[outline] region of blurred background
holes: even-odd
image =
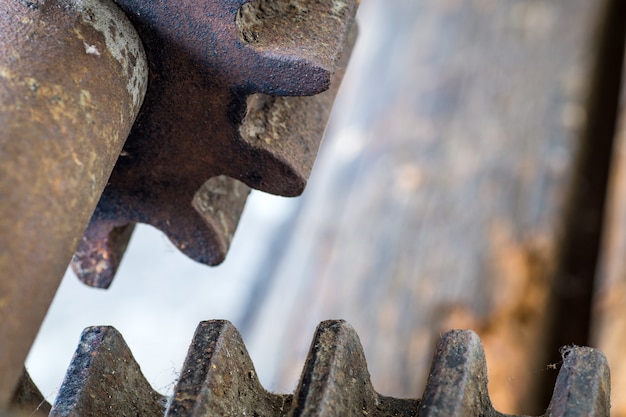
[[[622,44],[605,47],[604,29],[614,27],[614,2],[578,0],[363,0],[358,15],[360,34],[312,175],[303,197],[288,199],[252,192],[225,263],[212,269],[185,258],[157,230],[139,225],[110,290],[88,289],[68,271],[27,361],[28,371],[47,399],[53,400],[84,327],[111,324],[121,332],[153,388],[170,394],[198,322],[210,319],[229,319],[240,330],[264,387],[281,393],[294,390],[316,326],[322,319],[347,319],[360,335],[375,389],[386,396],[420,398],[436,344],[443,332],[456,327],[476,330],[485,345],[493,404],[500,412],[542,413],[547,404],[537,392],[557,373],[558,344],[595,344],[607,352],[613,370],[618,370],[623,327],[620,323],[624,274],[621,219],[620,152],[615,152],[608,209],[602,189],[607,177],[596,168],[610,165],[610,150],[614,136]],[[613,414],[626,415],[620,401],[621,373],[613,371]],[[590,142],[608,147],[608,155],[587,158]],[[595,284],[595,311],[590,298]],[[623,12],[616,22],[624,26]]]

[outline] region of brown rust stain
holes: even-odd
[[[236,199],[218,194],[210,195],[209,179],[224,175],[259,190],[286,196],[297,196],[303,191],[320,143],[348,54],[342,52],[347,41],[349,50],[355,40],[349,36],[356,9],[356,1],[341,2],[344,6],[337,8],[336,2],[305,0],[273,3],[240,1],[228,6],[214,1],[179,1],[175,8],[159,3],[140,3],[128,0],[120,0],[116,3],[128,14],[142,36],[150,63],[151,77],[145,102],[89,226],[75,260],[80,264],[92,263],[81,254],[91,254],[111,245],[105,241],[115,228],[138,222],[151,224],[164,232],[181,251],[198,262],[214,266],[224,259],[246,197],[244,192]],[[85,282],[102,287],[108,286],[117,264],[113,262],[101,277],[91,274],[80,276]],[[244,40],[241,16],[254,15],[252,26],[259,35],[255,43]],[[206,208],[221,206],[214,216]],[[314,33],[318,42],[312,43],[309,35]],[[211,206],[204,207],[203,201],[212,200]],[[77,265],[76,270],[94,270]]]
[[[551,371],[546,364],[540,362],[543,357],[536,347],[542,346],[542,341],[551,273],[554,267],[554,252],[549,240],[541,236],[531,236],[516,240],[504,224],[498,223],[491,228],[491,251],[489,271],[489,299],[485,301],[485,313],[480,313],[462,305],[441,306],[436,314],[442,318],[435,328],[444,330],[453,328],[472,329],[478,333],[483,343],[488,366],[489,392],[494,405],[500,411],[514,413],[522,409],[531,393],[530,388],[538,378],[537,374]]]
[[[2,212],[0,219],[0,292],[3,302],[0,308],[0,338],[5,341],[0,350],[0,407],[6,403],[6,394],[17,380],[26,354],[109,175],[139,106],[127,89],[126,74],[107,48],[104,35],[93,27],[79,10],[66,6],[71,2],[60,1],[33,2],[31,7],[22,2],[9,2],[0,16],[0,72],[3,81],[0,85],[0,203]],[[117,11],[121,29],[132,31],[126,19]],[[85,49],[85,42],[99,50],[101,55],[88,54]],[[102,2],[102,9],[115,11],[111,3]]]

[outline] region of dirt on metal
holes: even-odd
[[[140,107],[147,86],[147,64],[140,40],[126,17],[108,0],[3,1],[0,23],[0,208],[0,338],[0,409],[5,406],[21,374],[24,361],[55,292],[111,172]]]
[[[144,104],[73,262],[74,269],[83,281],[99,287],[110,286],[125,242],[113,242],[114,230],[136,222],[148,223],[163,231],[180,250],[196,261],[211,265],[219,264],[224,258],[250,187],[282,196],[295,196],[302,192],[314,162],[354,37],[349,36],[358,3],[354,0],[258,2],[214,0],[166,2],[142,2],[119,0],[118,4],[136,27],[146,48],[150,70],[150,82]],[[225,175],[217,189],[208,179]]]
[[[76,416],[123,415],[181,417],[236,416],[297,417],[301,416],[450,417],[505,417],[492,407],[487,388],[487,372],[483,348],[477,335],[471,331],[454,330],[445,334],[438,344],[425,391],[421,399],[399,399],[380,395],[373,388],[361,344],[355,330],[343,320],[323,321],[316,330],[298,386],[293,394],[277,394],[266,391],[259,382],[253,365],[240,335],[232,324],[223,320],[212,320],[199,323],[172,397],[167,399],[154,392],[148,385],[119,333],[110,327],[93,327],[86,329],[51,412],[51,416]],[[543,417],[609,416],[609,377],[607,360],[598,350],[581,347],[570,347],[563,351],[563,361],[550,406]]]

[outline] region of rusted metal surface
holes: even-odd
[[[162,230],[181,251],[197,261],[212,265],[220,263],[224,258],[250,187],[279,195],[294,196],[302,192],[313,164],[343,71],[342,52],[347,41],[346,59],[354,39],[349,37],[357,5],[357,0],[302,0],[274,1],[216,0],[167,2],[142,2],[118,0],[118,4],[127,14],[139,32],[146,48],[150,69],[150,81],[145,102],[74,259],[73,266],[79,277],[90,285],[106,287],[110,284],[127,240],[116,240],[120,233],[116,229],[137,222],[148,223]],[[208,178],[222,176],[218,186]]]
[[[140,40],[124,14],[110,0],[3,1],[0,20],[0,272],[0,408],[5,407],[21,374],[24,360],[67,266],[105,185],[142,102],[147,82],[147,66]]]
[[[401,400],[379,395],[372,386],[363,351],[358,336],[352,327],[343,320],[329,320],[321,323],[316,330],[299,384],[296,391],[292,416],[343,416],[347,415],[398,416],[412,416],[417,415],[418,400]]]
[[[428,417],[439,416],[478,416],[493,413],[487,390],[487,371],[484,351],[478,337],[474,332],[453,330],[444,335],[437,348],[426,389],[420,407],[420,416]]]
[[[606,357],[597,350],[591,348],[571,346],[573,347],[561,347],[561,354],[564,360],[556,382],[556,386],[551,401],[550,408],[546,414],[550,416],[569,416],[573,417],[596,416],[610,416],[610,373]]]
[[[54,417],[87,416],[101,417],[106,416],[155,416],[163,414],[166,399],[152,389],[142,374],[129,349],[118,332],[113,327],[91,327],[84,331],[58,395],[49,414]]]
[[[22,376],[10,402],[10,407],[14,414],[24,414],[33,417],[41,417],[48,416],[51,409],[51,406],[45,399],[30,377],[25,368],[22,375]]]
[[[267,417],[326,416],[428,416],[455,417],[504,416],[493,409],[488,395],[485,356],[478,336],[472,331],[453,330],[444,335],[438,345],[423,399],[398,399],[380,395],[373,389],[358,335],[350,325],[341,320],[325,321],[318,326],[297,388],[293,395],[269,393],[261,386],[240,335],[231,323],[221,320],[203,322],[198,326],[173,395],[167,400],[153,391],[148,385],[119,333],[110,327],[93,327],[85,331],[50,416],[92,416],[115,415],[190,417],[262,415]],[[562,352],[564,359],[547,417],[584,416],[609,416],[609,374],[606,360],[602,354],[591,348],[569,347]]]
[[[452,330],[443,336],[437,348],[424,395],[420,405],[420,417],[440,417],[491,416],[502,415],[495,411],[489,398],[487,384],[487,371],[484,350],[477,335],[471,331]],[[571,346],[562,349],[563,360],[554,390],[550,407],[545,413],[545,417],[586,416],[609,416],[610,379],[607,361],[603,354],[592,348]]]
[[[250,358],[239,334],[232,324],[226,321],[217,320],[199,323],[172,398],[166,413],[167,417],[182,416],[192,416],[196,417],[217,415],[232,416],[252,415],[277,416],[288,415],[293,396],[274,394],[265,391],[260,384]]]

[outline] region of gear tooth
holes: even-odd
[[[224,237],[222,230],[217,222],[207,222],[208,215],[204,218],[192,207],[177,208],[174,216],[168,217],[169,211],[163,212],[164,216],[155,219],[151,219],[151,224],[163,232],[174,245],[183,253],[190,258],[201,263],[212,266],[220,264],[225,258],[229,242]]]
[[[253,365],[239,332],[230,322],[223,320],[202,321],[197,328],[191,345],[184,363],[180,378],[175,387],[171,402],[166,413],[166,417],[184,416],[237,415],[262,415],[273,416],[284,403],[284,396],[272,394],[264,390],[258,379]],[[226,384],[224,378],[228,374]]]
[[[208,257],[213,259],[209,263],[196,256],[190,256],[195,260],[212,265],[217,265],[223,261],[231,243],[250,190],[245,184],[226,176],[220,176],[209,179],[196,193],[192,202],[192,206],[205,223],[204,227],[208,227],[213,230],[215,245],[220,250]],[[191,247],[195,245],[195,236],[188,241],[187,246]],[[193,251],[198,253],[198,248]]]
[[[306,0],[281,2],[266,0],[259,1],[243,5],[237,16],[236,22],[240,32],[241,41],[255,51],[255,56],[246,80],[253,86],[254,91],[271,95],[313,95],[324,91],[328,88],[332,75],[337,67],[352,24],[358,3],[354,0],[350,1],[318,1]]]
[[[225,176],[208,179],[193,197],[178,197],[169,204],[159,207],[157,212],[153,213],[148,222],[166,234],[169,239],[179,250],[192,259],[201,263],[213,266],[220,264],[225,258],[250,190],[246,185]],[[180,205],[175,203],[182,200],[192,202],[188,205]]]
[[[266,391],[258,380],[254,366],[239,332],[228,320],[208,320],[200,323],[196,330],[173,394],[168,401],[149,386],[120,334],[113,327],[91,327],[84,331],[50,415],[54,417],[81,415],[164,415],[168,417],[261,415],[271,417],[324,415],[329,417],[352,416],[429,416],[454,417],[502,415],[493,408],[488,396],[485,357],[480,340],[473,331],[454,330],[445,334],[438,344],[423,400],[399,399],[380,395],[373,388],[359,337],[351,326],[342,320],[331,320],[320,323],[314,335],[299,383],[294,394],[276,394]],[[593,348],[569,347],[564,350],[564,362],[558,377],[548,415],[556,417],[575,416],[609,416],[609,371],[605,356]]]
[[[552,417],[609,415],[610,409],[609,405],[610,387],[610,376],[607,359],[601,352],[593,348],[573,346],[562,348],[562,354],[565,358],[557,379],[550,407]],[[579,401],[582,397],[585,401]]]
[[[321,323],[316,330],[307,359],[294,399],[293,417],[314,415],[316,411],[324,410],[327,415],[338,416],[374,415],[378,401],[378,395],[372,387],[362,347],[358,336],[352,327],[343,320],[330,320]]]
[[[311,96],[325,91],[329,88],[332,75],[331,70],[307,59],[299,56],[281,54],[273,52],[264,52],[258,54],[254,64],[246,69],[242,82],[251,91],[274,96]]]
[[[243,176],[252,179],[246,182],[252,187],[270,193],[285,196],[297,196],[303,192],[310,174],[325,131],[327,121],[356,38],[356,26],[344,50],[343,56],[338,69],[333,76],[330,89],[323,93],[310,97],[278,97],[261,94],[255,94],[248,97],[246,115],[241,124],[239,131],[242,140],[251,153],[255,154],[253,170],[262,167],[262,172],[254,176]],[[253,181],[261,177],[264,181]]]
[[[438,344],[426,387],[420,408],[420,416],[429,417],[442,416],[457,417],[472,415],[489,415],[493,409],[487,393],[487,376],[485,355],[479,337],[472,331],[453,330],[446,333]]]
[[[135,223],[117,227],[106,222],[99,222],[92,219],[83,238],[79,244],[73,256],[71,263],[72,270],[81,281],[89,286],[106,289],[111,285],[134,229]]]
[[[226,195],[214,196],[210,188],[219,184],[218,179],[202,187],[202,179],[225,175],[243,181],[251,187],[286,196],[298,195],[303,191],[317,152],[340,77],[333,74],[356,9],[356,0],[243,1],[239,0],[180,2],[175,7],[163,2],[142,2],[118,0],[118,4],[133,21],[144,44],[150,67],[150,81],[143,105],[96,210],[90,229],[116,226],[133,222],[149,223],[164,231],[179,249],[197,261],[211,265],[219,264],[224,258],[245,201],[245,195],[230,200]],[[123,251],[114,251],[106,234],[93,239],[89,234],[74,258],[74,268],[85,282],[104,287],[110,284]],[[328,88],[332,80],[331,91],[320,96],[269,99],[253,92],[258,91],[284,96],[310,95]],[[244,38],[257,29],[262,36],[252,44]],[[297,30],[289,30],[289,25],[296,24]]]
[[[165,398],[153,390],[141,372],[140,368],[119,332],[112,327],[103,326],[84,329],[82,336],[50,413],[50,417],[88,416],[123,416],[138,415],[154,416],[163,415]]]
[[[25,367],[23,373],[11,400],[9,410],[15,412],[10,415],[24,416],[28,415],[32,417],[40,417],[49,416],[51,406],[46,400],[31,378]]]

